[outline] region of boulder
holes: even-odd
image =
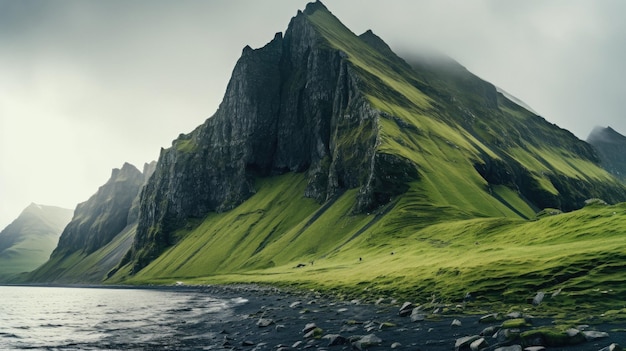
[[[455,344],[455,351],[467,351],[471,350],[470,344],[479,339],[481,339],[481,337],[477,335],[472,335],[474,336],[467,336],[460,338],[456,339]]]
[[[613,343],[608,346],[601,349],[600,351],[623,351],[623,349],[620,345],[616,343]]]
[[[331,346],[344,345],[348,343],[348,339],[338,334],[327,334],[322,337],[322,339],[328,340],[328,346]]]
[[[259,319],[256,324],[259,328],[262,328],[267,327],[274,324],[275,323],[274,320],[265,318],[259,318]]]
[[[359,350],[363,350],[368,348],[368,347],[381,345],[380,344],[382,343],[382,339],[374,334],[369,334],[367,335],[362,337],[355,342],[354,341],[353,346]]]
[[[485,338],[480,338],[470,343],[470,349],[473,351],[478,351],[486,348],[489,346]]]
[[[536,306],[540,305],[543,300],[545,296],[545,293],[540,291],[539,293],[538,291],[532,301],[532,303],[535,307]]]
[[[405,302],[401,307],[398,312],[399,316],[404,317],[408,316],[412,313],[414,306],[411,302]]]
[[[597,331],[584,331],[582,332],[585,337],[587,341],[590,341],[602,338],[606,338],[609,337],[609,334],[605,332]]]

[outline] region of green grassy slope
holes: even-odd
[[[370,297],[390,296],[426,300],[435,295],[448,301],[460,301],[468,291],[480,301],[514,303],[524,303],[538,291],[554,292],[561,288],[560,294],[548,303],[572,312],[592,306],[613,304],[626,298],[626,280],[621,273],[626,265],[626,204],[611,206],[593,205],[580,210],[530,221],[512,215],[480,218],[459,208],[435,207],[423,201],[419,185],[414,183],[408,194],[377,213],[356,216],[349,213],[353,194],[347,193],[324,207],[300,196],[305,181],[302,175],[289,174],[260,181],[258,193],[232,212],[210,215],[193,229],[180,231],[181,241],[133,277],[118,274],[110,282],[124,281],[135,284],[170,284],[176,281],[205,283],[258,282],[330,290],[351,295]]]

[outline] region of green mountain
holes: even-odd
[[[72,215],[72,210],[51,206],[38,205],[33,203],[23,210],[19,217],[0,232],[0,281],[5,281],[17,274],[31,271],[46,262],[57,243],[63,229],[70,220]]]
[[[597,127],[592,130],[587,139],[587,142],[595,147],[598,153],[602,166],[609,172],[619,179],[626,182],[626,137],[616,131],[610,127],[603,128],[601,127]]]
[[[371,30],[357,37],[318,1],[293,17],[287,29],[260,49],[244,48],[217,113],[189,134],[181,134],[168,149],[162,149],[156,168],[140,193],[137,225],[90,253],[68,253],[62,261],[51,260],[39,277],[53,277],[52,270],[61,266],[79,280],[85,255],[100,263],[122,241],[131,248],[106,275],[105,283],[242,282],[267,282],[373,296],[390,295],[430,298],[433,294],[446,299],[462,298],[467,291],[483,299],[501,298],[518,303],[539,290],[563,290],[564,302],[596,300],[601,288],[603,301],[622,301],[626,293],[620,272],[626,248],[620,235],[625,214],[623,206],[584,205],[587,199],[600,198],[612,203],[626,200],[626,187],[600,166],[596,151],[588,144],[523,107],[449,58],[425,55],[401,59]]]

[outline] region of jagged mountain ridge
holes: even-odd
[[[304,171],[307,184],[303,195],[323,203],[350,189],[358,189],[352,212],[373,211],[409,189],[409,182],[418,180],[429,189],[423,189],[426,196],[444,187],[463,187],[458,176],[472,178],[470,191],[455,189],[455,198],[431,194],[429,201],[447,206],[468,207],[467,212],[475,212],[471,203],[473,195],[486,191],[500,201],[515,192],[533,209],[552,207],[570,210],[580,207],[586,198],[595,196],[617,201],[625,198],[625,190],[597,166],[597,156],[589,146],[568,132],[549,123],[498,93],[494,86],[474,76],[458,64],[418,61],[411,65],[394,54],[382,40],[369,31],[358,37],[342,25],[320,2],[315,2],[292,19],[284,36],[279,33],[264,47],[256,50],[246,47],[235,67],[223,101],[215,115],[191,133],[179,136],[169,149],[162,150],[156,171],[142,194],[138,230],[129,260],[134,262],[134,272],[138,271],[176,242],[175,231],[185,226],[190,218],[200,218],[213,211],[222,212],[234,208],[255,193],[254,181],[257,177]],[[448,171],[448,167],[457,170],[442,177],[427,174]],[[462,169],[451,163],[460,161],[462,165]]]
[[[116,266],[130,247],[135,233],[139,209],[139,197],[140,191],[156,167],[156,162],[144,163],[143,172],[127,162],[122,167],[113,169],[110,178],[85,202],[78,204],[71,220],[64,229],[58,240],[58,243],[47,262],[23,278],[26,282],[97,283],[102,281],[109,270]]]
[[[595,147],[598,153],[602,166],[613,175],[626,182],[626,137],[610,127],[595,127],[588,136],[587,142]]]
[[[0,232],[0,279],[5,280],[16,274],[30,272],[45,262],[56,245],[63,229],[72,217],[73,210],[52,206],[46,206],[33,203],[23,210],[16,219]]]

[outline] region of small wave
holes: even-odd
[[[13,338],[20,339],[21,337],[17,335],[12,333],[8,333],[0,332],[0,337],[7,338]]]
[[[65,325],[59,324],[45,323],[47,324],[41,324],[40,327],[49,328],[57,328],[62,327]]]

